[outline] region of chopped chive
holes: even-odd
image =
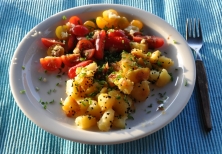
[[[51,103],[49,104],[54,103],[54,99],[48,103]]]
[[[39,77],[39,81],[42,81],[44,79],[41,77]]]
[[[22,70],[25,70],[25,68],[26,67],[22,66]]]
[[[157,61],[157,65],[161,67],[162,65],[160,61]]]
[[[151,111],[147,111],[147,114],[151,113]]]
[[[128,119],[133,120],[135,119],[130,115],[128,113]]]
[[[146,107],[151,108],[152,108],[152,104],[151,104]]]
[[[45,105],[44,103],[43,108],[46,109],[47,107],[46,103]]]
[[[25,94],[26,91],[25,90],[21,90],[20,92],[21,94]]]
[[[56,77],[59,78],[62,76],[58,74]]]
[[[52,90],[51,89],[46,93],[51,94]]]
[[[62,17],[63,20],[66,20],[67,18],[64,14]]]
[[[188,86],[188,81],[186,80],[185,82],[185,86]]]
[[[82,57],[81,56],[80,61],[85,61],[87,59]]]
[[[158,93],[161,98],[163,98],[165,96],[166,92],[162,93]]]
[[[148,52],[147,55],[148,56],[150,57],[151,56],[151,52]]]
[[[39,91],[39,88],[37,87],[34,88],[36,89],[34,90]]]
[[[162,104],[164,102],[161,100],[157,100],[157,101],[158,104]]]
[[[117,100],[121,99],[121,96],[117,95],[116,98]]]
[[[169,73],[170,77],[171,77],[171,81],[175,80],[174,79],[172,73]]]

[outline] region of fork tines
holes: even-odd
[[[195,17],[194,19],[191,19],[187,18],[186,27],[186,39],[189,37],[196,37],[200,36],[198,37],[202,38],[202,32],[200,22],[199,18],[198,20],[198,30],[199,34],[198,36],[196,25],[196,21]]]

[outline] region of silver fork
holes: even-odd
[[[196,73],[196,79],[200,96],[201,105],[203,110],[204,122],[206,131],[210,131],[212,128],[211,116],[210,109],[210,103],[208,91],[208,85],[206,73],[204,65],[201,57],[200,50],[203,44],[203,40],[201,28],[200,24],[200,20],[198,20],[198,28],[196,28],[196,20],[188,19],[187,18],[186,27],[186,39],[190,48],[192,48],[195,52]]]

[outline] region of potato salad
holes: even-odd
[[[66,82],[66,91],[67,97],[62,100],[62,109],[66,115],[74,120],[75,125],[83,129],[88,129],[95,127],[102,131],[108,131],[113,128],[116,129],[124,129],[126,125],[126,121],[131,113],[135,112],[135,108],[134,104],[137,102],[143,103],[148,97],[150,93],[149,85],[152,83],[158,87],[162,87],[168,84],[171,80],[171,76],[167,70],[175,64],[172,59],[163,55],[158,48],[164,45],[164,39],[156,36],[150,36],[142,33],[143,25],[142,21],[135,19],[130,21],[125,17],[120,15],[116,10],[109,9],[102,12],[100,16],[83,22],[78,16],[73,16],[69,18],[63,15],[64,24],[57,27],[55,31],[56,38],[42,38],[41,41],[47,47],[46,56],[39,60],[43,68],[48,71],[56,71],[65,70],[69,78]]]

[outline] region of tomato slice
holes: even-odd
[[[125,32],[124,31],[119,29],[120,30],[109,30],[108,33],[108,37],[114,37],[118,36],[122,37],[126,37]]]
[[[105,44],[105,49],[111,51],[115,51],[122,52],[123,50],[128,51],[130,51],[131,47],[130,46],[130,40],[128,38],[124,37],[120,37],[116,36],[117,37],[110,37],[106,39]]]
[[[94,56],[95,58],[99,60],[103,59],[104,55],[104,50],[106,37],[106,33],[105,30],[101,30],[98,35],[95,41],[95,46],[96,50]]]
[[[147,37],[148,47],[152,49],[157,48],[158,48],[164,45],[164,42],[163,38],[158,37],[154,36],[150,36],[152,37]]]
[[[72,34],[76,35],[77,36],[83,36],[87,35],[90,31],[89,32],[88,28],[83,25],[75,25],[77,26],[73,27],[72,31],[71,29]]]
[[[77,16],[72,16],[69,20],[70,23],[77,25],[82,25],[82,20]]]
[[[77,43],[76,48],[80,50],[80,52],[84,51],[85,50],[94,48],[94,46],[91,41],[90,41],[86,39],[83,39],[81,40]]]
[[[55,71],[59,69],[60,67],[61,69],[62,61],[61,57],[54,57],[48,56],[44,58],[40,58],[40,62],[43,68],[48,71]]]
[[[146,39],[148,43],[148,48],[152,49],[159,48],[164,45],[164,39],[156,36],[134,36],[133,39],[135,42],[141,42],[142,39]]]
[[[79,67],[84,67],[88,65],[93,62],[92,60],[89,60],[81,62],[76,65],[72,67],[68,70],[68,76],[71,80],[72,79],[76,76],[76,69]]]
[[[42,43],[47,47],[49,47],[53,45],[58,44],[62,46],[66,45],[65,44],[61,42],[54,39],[48,38],[41,38]]]
[[[80,62],[80,58],[81,58],[80,54],[65,54],[67,55],[62,55],[61,57],[62,61],[66,66],[70,67],[74,66]]]
[[[77,39],[76,36],[72,35],[71,34],[68,38],[67,45],[67,50],[68,52],[72,51],[75,47],[77,43]]]
[[[87,60],[92,59],[95,53],[95,48],[91,49],[88,49],[83,51],[82,54],[85,58],[86,57]]]

